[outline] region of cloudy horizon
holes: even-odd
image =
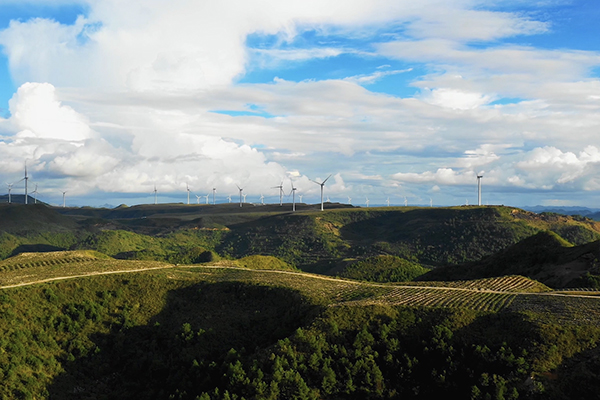
[[[288,195],[292,180],[306,203],[319,202],[319,182],[331,176],[324,189],[329,200],[364,206],[367,198],[372,204],[411,204],[447,206],[477,203],[477,175],[482,175],[483,203],[519,206],[547,205],[596,207],[600,198],[600,58],[599,29],[600,6],[587,0],[421,0],[272,1],[258,0],[209,2],[189,0],[0,0],[0,185],[15,183],[11,192],[22,194],[23,169],[28,166],[30,193],[37,184],[40,201],[62,205],[62,192],[67,191],[67,205],[88,206],[151,203],[156,188],[160,202],[186,202],[189,186],[193,203],[200,202],[216,187],[218,203],[238,196],[237,186],[243,187],[248,202],[278,202],[281,181]]]

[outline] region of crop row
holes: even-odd
[[[70,257],[66,258],[55,258],[39,259],[30,261],[22,260],[25,262],[19,262],[7,263],[3,265],[0,265],[0,271],[8,271],[27,268],[43,267],[61,265],[80,263],[87,262],[93,260],[93,258],[85,257]]]
[[[394,289],[389,293],[380,297],[381,301],[391,304],[425,307],[464,308],[482,311],[498,311],[508,305],[514,298],[516,294],[506,293],[501,293],[479,292],[463,290],[421,288],[407,288],[403,287]]]

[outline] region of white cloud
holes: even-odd
[[[61,104],[57,96],[53,85],[46,83],[24,83],[9,102],[9,107],[11,114],[10,121],[17,131],[17,137],[33,137],[43,139],[52,139],[70,141],[79,141],[91,138],[95,136],[94,132],[90,129],[86,118],[68,106]]]

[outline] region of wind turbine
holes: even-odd
[[[10,205],[11,201],[11,192],[13,184],[14,183],[9,183],[11,184],[7,184],[8,190],[8,202]]]
[[[208,194],[205,196],[204,196],[206,199],[206,204],[209,204],[209,201],[210,193]]]
[[[67,191],[63,191],[62,193],[63,195],[63,208],[67,207],[66,206],[65,198],[66,192]]]
[[[200,198],[203,196],[196,195],[197,199],[197,204],[200,204]]]
[[[430,207],[433,207],[432,202],[432,198],[430,198]]]
[[[481,178],[484,176],[480,175],[477,175],[478,189],[478,205],[480,206],[482,205],[481,200]]]
[[[27,173],[27,166],[25,162],[25,175],[23,179],[25,182],[25,203],[27,206],[28,202],[28,178],[29,180]]]
[[[228,200],[230,204],[232,202],[231,195],[228,195]]]
[[[187,198],[187,203],[189,206],[190,202],[190,191],[189,186],[186,182]]]
[[[246,203],[246,200],[247,194],[243,194],[243,202]]]
[[[283,180],[279,186],[271,187],[273,188],[277,188],[279,189],[280,197],[280,206],[282,206],[283,190]]]
[[[302,203],[302,199],[303,195],[301,194],[299,194],[299,199],[301,204]]]
[[[330,203],[331,201],[328,195],[326,201],[326,202]]]
[[[405,195],[404,197],[404,202],[405,208],[407,205],[407,199]]]
[[[369,205],[369,200],[367,196],[366,201],[366,206],[368,209]]]
[[[350,196],[348,196],[348,204],[351,204],[351,200],[352,200]]]
[[[324,186],[326,182],[331,176],[331,173],[323,182],[319,182],[312,180],[310,180],[317,184],[321,186],[321,211],[325,210],[324,209],[323,204],[323,194]]]
[[[212,199],[213,201],[213,205],[215,205],[215,198],[216,188],[213,187],[212,192],[213,199]]]
[[[261,192],[260,200],[262,205],[264,205],[264,196]]]
[[[237,186],[239,190],[240,200],[240,207],[242,207],[242,196],[243,188],[239,187],[236,183],[236,187]]]
[[[290,178],[292,189],[291,187],[291,191],[293,196],[293,210],[291,211],[296,211],[295,197],[295,193],[297,189],[293,184],[293,182]]]
[[[390,201],[389,196],[386,201],[388,208],[390,205]]]
[[[157,189],[155,184],[154,186],[154,203],[156,206],[157,202]]]
[[[36,183],[35,188],[35,190],[31,193],[34,194],[34,204],[37,204],[37,199],[38,189],[37,191],[38,186]]]

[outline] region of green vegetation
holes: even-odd
[[[482,398],[559,399],[561,395],[576,392],[586,398],[599,389],[597,381],[588,381],[585,388],[572,384],[572,374],[551,381],[545,377],[576,361],[579,370],[593,371],[595,361],[577,359],[600,343],[600,328],[594,316],[600,315],[597,300],[520,295],[506,308],[481,311],[450,307],[409,307],[382,301],[370,305],[370,299],[395,291],[393,286],[383,292],[354,282],[351,295],[347,282],[271,271],[194,267],[142,273],[100,276],[0,291],[0,396],[7,398],[48,398],[267,399],[407,398],[424,399],[451,395],[461,398]],[[559,307],[573,314],[547,313],[548,307]],[[482,287],[498,287],[492,282],[481,282]]]
[[[418,264],[405,260],[399,257],[388,255],[381,255],[370,257],[358,262],[352,264],[345,268],[343,272],[339,274],[342,277],[353,279],[377,282],[399,282],[410,281],[421,275],[425,274],[429,269],[424,268]]]
[[[594,398],[598,392],[598,345],[600,341],[600,299],[597,293],[580,287],[600,287],[600,222],[548,213],[539,215],[508,207],[335,209],[319,212],[307,208],[293,214],[273,205],[248,209],[226,205],[210,207],[175,205],[120,207],[116,209],[54,209],[44,206],[0,205],[0,369],[0,398],[44,399],[116,398],[123,399],[364,399],[405,398],[536,399]],[[551,288],[577,288],[556,293]]]

